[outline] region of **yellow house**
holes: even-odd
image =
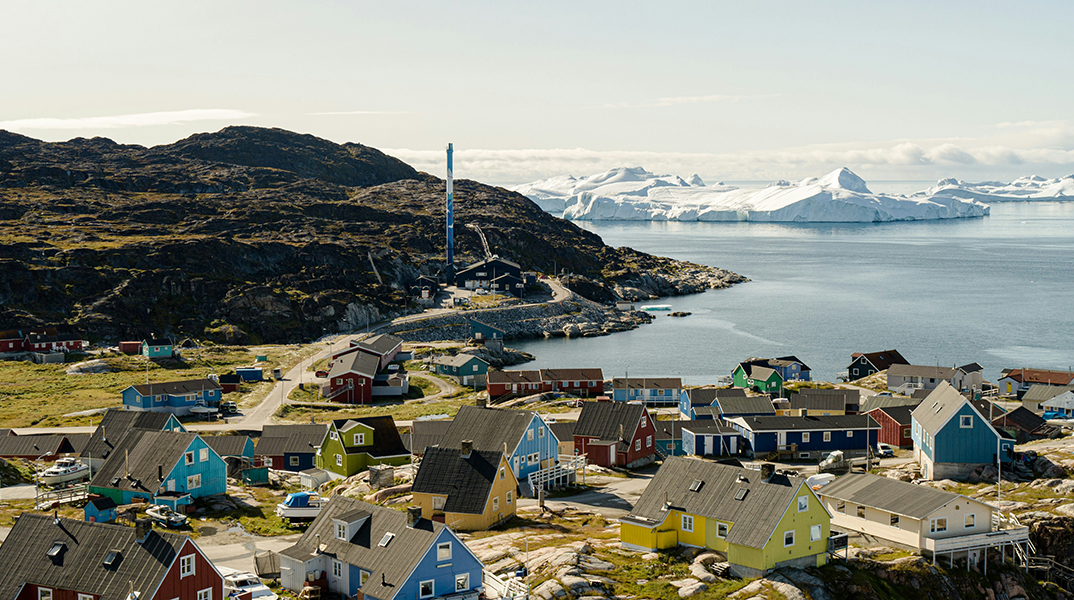
[[[487,529],[514,516],[516,512],[518,487],[517,479],[502,451],[473,451],[471,442],[463,441],[460,448],[427,447],[412,487],[413,503],[421,507],[423,518],[443,522],[453,529],[470,531]]]
[[[630,514],[620,519],[622,545],[626,548],[649,551],[681,545],[713,549],[726,557],[736,577],[757,577],[783,566],[809,567],[825,565],[831,516],[803,478],[775,474],[772,465],[765,464],[760,471],[684,457],[669,457],[652,480]]]

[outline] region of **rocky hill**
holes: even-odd
[[[233,342],[294,341],[357,328],[404,311],[406,285],[420,274],[436,275],[444,266],[444,182],[375,149],[355,143],[342,144],[278,129],[229,127],[215,133],[198,134],[172,144],[148,148],[97,138],[48,143],[0,130],[0,329],[64,321],[84,329],[92,339],[136,338],[157,333]],[[480,238],[464,225],[479,224],[495,253],[542,273],[559,267],[575,273],[572,286],[588,298],[605,303],[618,297],[689,293],[746,280],[736,274],[605,245],[599,237],[546,213],[522,195],[463,179],[455,183],[457,263],[482,257]]]

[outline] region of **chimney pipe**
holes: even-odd
[[[163,466],[162,464],[158,464],[158,480],[163,482],[164,478]]]
[[[461,440],[460,454],[462,458],[469,458],[471,454],[473,448],[473,444],[472,440]]]
[[[763,463],[761,466],[761,477],[763,481],[768,482],[774,474],[775,468],[773,464],[767,463]]]
[[[143,544],[152,530],[152,521],[149,519],[140,518],[135,520],[136,540],[139,544]]]
[[[411,506],[407,508],[407,528],[413,528],[421,518],[422,511],[421,507],[415,506]]]

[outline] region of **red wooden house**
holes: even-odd
[[[326,399],[349,404],[366,404],[372,401],[373,381],[377,373],[379,362],[378,356],[361,351],[357,351],[340,357],[334,361],[328,377],[328,384],[322,388],[322,394]]]
[[[640,404],[609,402],[584,402],[573,433],[575,454],[585,454],[589,462],[603,467],[616,466],[630,468],[637,468],[653,462],[656,457],[656,429],[646,408]]]
[[[133,591],[139,600],[224,600],[223,578],[193,540],[185,535],[153,530],[148,520],[140,520],[134,528],[104,523],[94,523],[23,512],[0,548],[0,597],[21,600],[127,600]]]
[[[534,370],[511,370],[507,371],[495,370],[490,370],[487,374],[486,384],[488,393],[490,398],[496,398],[510,394],[523,395],[528,395],[551,391],[550,386],[546,386],[542,381],[540,371]]]
[[[569,369],[541,369],[539,373],[542,382],[553,391],[557,391],[581,397],[594,397],[604,394],[604,380],[602,370],[598,368],[571,368]]]
[[[43,352],[58,351],[62,352],[82,350],[84,344],[80,334],[76,332],[63,332],[51,327],[42,329],[36,329],[27,334],[23,343],[23,350],[31,352]]]
[[[913,441],[911,435],[911,413],[917,405],[904,405],[902,406],[895,406],[879,407],[867,412],[880,425],[881,429],[878,438],[878,442],[897,447],[909,448],[913,446]]]
[[[4,331],[0,331],[0,352],[17,352],[22,351],[23,347],[24,337],[19,330],[8,330]]]

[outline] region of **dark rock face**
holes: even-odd
[[[232,126],[216,133],[195,135],[170,145],[147,148],[97,138],[48,143],[0,130],[0,329],[40,323],[67,322],[85,329],[91,338],[136,338],[152,334],[216,339],[222,342],[296,341],[353,329],[403,312],[406,286],[420,274],[436,276],[444,267],[444,182],[361,144],[342,144],[277,129]],[[483,257],[480,239],[466,224],[479,224],[494,252],[531,270],[551,273],[556,267],[577,274],[580,294],[601,303],[615,299],[619,289],[639,294],[694,292],[745,280],[731,273],[604,245],[598,236],[545,213],[522,195],[463,179],[456,182],[456,260],[462,264]]]

